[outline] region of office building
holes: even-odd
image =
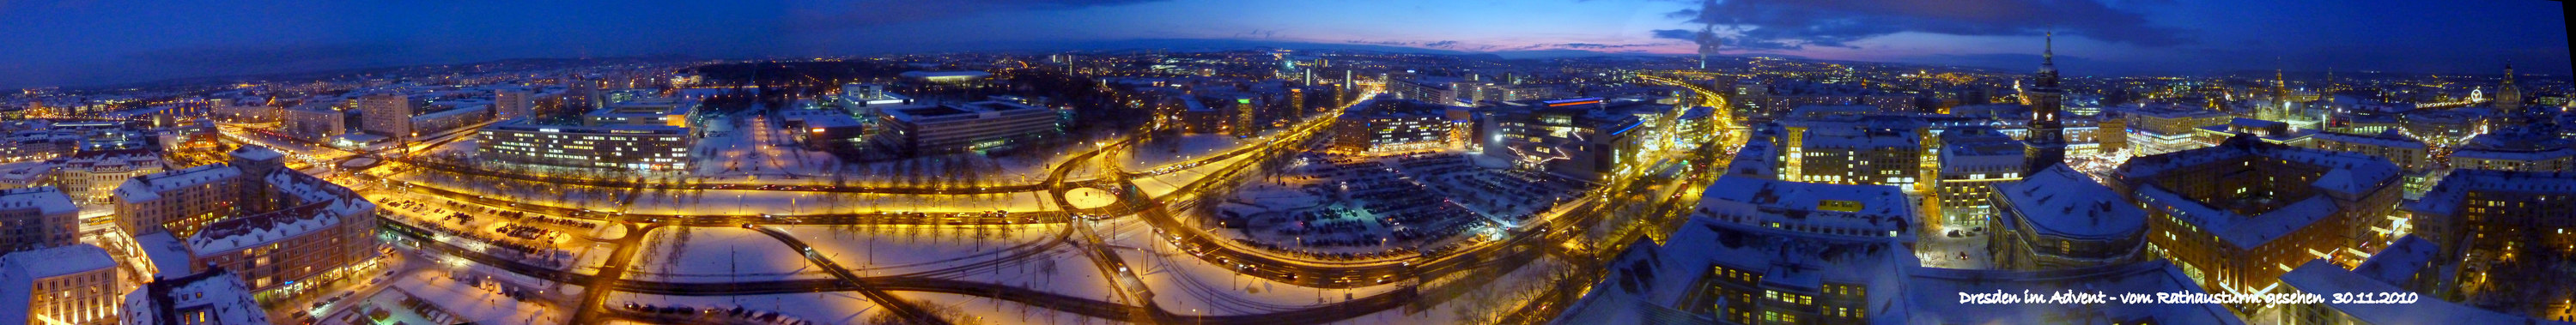
[[[899,155],[916,155],[961,152],[983,152],[1008,149],[1044,140],[1064,132],[1063,115],[1051,108],[999,101],[985,101],[924,107],[879,110],[878,124],[884,128],[878,132],[880,145]]]
[[[479,130],[478,157],[490,162],[585,169],[615,169],[649,171],[689,170],[695,163],[691,154],[698,136],[692,127],[698,119],[698,102],[664,98],[649,98],[619,102],[586,113],[582,125],[541,124],[526,118],[509,120],[489,125]]]
[[[1516,168],[1547,171],[1579,180],[1599,180],[1627,161],[1622,157],[1638,149],[1640,140],[1631,132],[1643,123],[1634,115],[1616,113],[1601,107],[1603,101],[1600,97],[1547,101],[1531,106],[1498,107],[1480,112],[1478,129],[1483,131],[1474,138],[1480,141],[1484,155],[1510,160]]]
[[[1359,111],[1346,113],[1334,126],[1330,151],[1341,154],[1358,155],[1373,155],[1445,149],[1455,147],[1451,135],[1455,126],[1445,118],[1445,113],[1451,107],[1409,100],[1379,99]]]

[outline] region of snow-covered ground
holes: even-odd
[[[884,311],[876,304],[865,299],[858,292],[839,292],[722,296],[675,296],[623,293],[611,293],[600,308],[623,309],[629,303],[669,307],[689,307],[701,310],[740,308],[778,313],[785,316],[820,324],[865,324]]]
[[[1066,228],[1060,225],[1022,225],[977,227],[772,225],[768,227],[789,233],[813,248],[816,252],[862,276],[909,274],[955,268],[1030,251],[1070,245],[1056,241]]]
[[[1140,221],[1119,220],[1104,223],[1101,233],[1110,244],[1121,248],[1116,250],[1124,261],[1136,267],[1135,271],[1154,294],[1154,301],[1165,310],[1188,315],[1231,315],[1254,314],[1298,309],[1382,293],[1401,288],[1402,282],[1350,289],[1324,289],[1304,287],[1253,276],[1240,275],[1228,268],[1198,259],[1165,242],[1152,238],[1150,228]]]
[[[862,276],[923,276],[1025,288],[1079,297],[1096,297],[1111,294],[1110,286],[1081,247],[1058,239],[1067,234],[1065,225],[1012,225],[1009,231],[989,229],[979,236],[973,228],[925,227],[771,226],[794,235],[824,256]]]
[[[918,292],[896,292],[898,297],[937,313],[950,316],[945,319],[957,324],[1098,324],[1103,325],[1127,323],[1063,312],[1006,301],[966,295]],[[962,318],[953,315],[967,315]]]
[[[513,290],[535,290],[539,288],[524,281],[533,281],[508,272],[476,267],[471,272],[455,273],[436,270],[412,273],[394,280],[393,289],[369,298],[381,308],[400,310],[400,295],[407,294],[436,305],[441,309],[454,315],[456,320],[449,323],[476,322],[498,324],[508,323],[525,324],[563,322],[565,314],[555,304],[536,299],[521,302],[501,294],[502,288],[517,288]],[[462,274],[469,282],[451,278],[450,274]],[[487,275],[491,281],[470,281]]]
[[[633,263],[635,269],[626,275],[629,280],[701,283],[763,281],[830,278],[829,273],[815,267],[798,253],[776,239],[753,230],[731,227],[663,227],[651,232],[643,242],[648,246],[638,251]]]
[[[1567,264],[1548,258],[1540,258],[1513,271],[1446,301],[1442,301],[1432,307],[1419,312],[1408,312],[1406,308],[1396,308],[1337,322],[1331,324],[1485,324],[1497,322],[1502,314],[1518,311],[1531,299],[1555,284],[1558,272]]]

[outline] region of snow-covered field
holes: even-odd
[[[663,227],[651,232],[644,241],[648,246],[638,252],[633,262],[634,270],[626,275],[633,280],[700,283],[717,282],[735,282],[830,278],[830,274],[813,266],[797,252],[775,239],[752,230],[732,227]]]
[[[1117,250],[1124,261],[1137,268],[1136,272],[1155,295],[1154,301],[1166,310],[1189,315],[1231,315],[1254,314],[1290,310],[1343,301],[1351,298],[1364,297],[1402,288],[1401,283],[1346,289],[1319,289],[1272,281],[1260,277],[1240,275],[1223,266],[1212,264],[1182,252],[1170,244],[1151,238],[1151,229],[1138,220],[1103,223],[1108,228],[1101,231],[1105,241],[1122,248]]]
[[[433,304],[455,316],[456,322],[503,323],[529,324],[538,323],[561,323],[565,318],[564,311],[557,309],[556,305],[539,300],[519,301],[502,295],[497,289],[507,286],[528,289],[539,288],[525,281],[534,281],[509,273],[491,269],[477,267],[469,269],[477,271],[462,273],[472,277],[489,276],[496,282],[484,282],[480,285],[451,279],[448,272],[438,271],[413,272],[394,280],[393,289],[369,298],[369,301],[388,309],[400,309],[398,302],[401,294],[408,294]]]
[[[814,293],[725,296],[674,296],[622,293],[610,294],[601,308],[623,309],[627,303],[632,303],[668,307],[689,307],[702,310],[740,308],[778,313],[785,316],[820,324],[860,324],[867,323],[883,310],[876,304],[865,299],[857,292],[824,292]]]

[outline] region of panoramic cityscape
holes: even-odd
[[[315,2],[179,5],[112,1],[0,1],[0,138],[0,321],[50,324],[2576,324],[2576,83],[2562,3],[2551,1],[1667,0],[1363,1],[1070,0],[441,3]]]

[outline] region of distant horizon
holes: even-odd
[[[1989,0],[1932,3],[1908,0],[1539,0],[1504,2],[1453,0],[1398,2],[1351,0],[1113,0],[863,1],[757,0],[717,3],[648,0],[505,3],[276,1],[252,5],[179,5],[128,0],[27,0],[0,2],[0,44],[0,87],[86,87],[190,78],[489,61],[510,58],[559,58],[679,55],[710,58],[867,55],[871,53],[1225,46],[1259,44],[1514,56],[1695,55],[1706,40],[1722,55],[1799,57],[1819,60],[2031,69],[2052,32],[2060,69],[2073,76],[2190,75],[2242,70],[2368,70],[2436,74],[2494,73],[2510,60],[2524,71],[2572,74],[2564,4],[2552,1],[2296,0]]]
[[[451,62],[395,64],[236,74],[186,76],[71,85],[22,85],[0,86],[9,89],[23,89],[53,87],[85,90],[122,88],[220,79],[267,78],[290,75],[355,73],[360,71],[414,67],[465,65],[527,60],[613,60],[617,59],[726,60],[790,60],[796,58],[826,58],[957,53],[1050,53],[1104,51],[1154,51],[1158,50],[1200,52],[1246,51],[1264,47],[1316,51],[1355,51],[1457,56],[1493,55],[1505,60],[1548,59],[1596,57],[1648,57],[1695,58],[1696,54],[1609,52],[1585,50],[1533,50],[1476,52],[1365,44],[1350,44],[1295,42],[1263,42],[1259,45],[1236,45],[1224,48],[1144,48],[1138,47],[990,49],[934,51],[908,51],[822,55],[777,54],[764,57],[717,57],[670,54],[582,57],[519,57]],[[1738,53],[1711,56],[1726,58],[1777,58],[1808,61],[1925,66],[2013,71],[2038,67],[2038,54],[2027,55],[2029,63],[2018,66],[2001,62],[1992,64],[1870,61],[1809,58],[1790,54]],[[2058,59],[2066,77],[2202,77],[2254,72],[2272,72],[2266,69],[2238,69],[2191,72],[2087,73],[2066,67],[2070,61],[2082,61],[2081,57],[2059,54]],[[2457,75],[2476,76],[2501,75],[2503,62],[2484,72],[2393,71],[2355,68],[2339,68],[2332,70],[2281,70],[2291,74],[2338,73],[2371,73],[2413,75]],[[2541,76],[2576,75],[2576,70],[2553,73],[2536,72],[2516,62],[2516,75]],[[1195,41],[1246,42],[1242,40],[1210,39],[1139,39],[1125,42]]]

